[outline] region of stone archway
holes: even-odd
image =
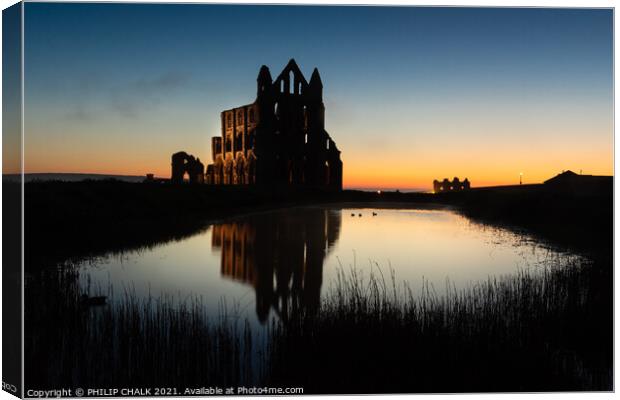
[[[234,178],[233,173],[234,175],[233,161],[229,159],[225,161],[224,166],[224,175],[223,173],[224,179],[224,184],[233,184],[234,182]]]
[[[331,172],[330,167],[329,161],[325,161],[324,168],[324,184],[326,185],[330,185]]]
[[[246,179],[247,184],[255,184],[256,182],[256,159],[253,155],[252,153],[248,158],[245,166],[246,170],[247,180]]]
[[[171,182],[179,184],[184,182],[184,176],[187,174],[190,183],[204,183],[204,166],[200,161],[200,159],[181,151],[172,155],[172,169]]]
[[[245,162],[244,158],[240,156],[237,159],[234,166],[235,174],[235,183],[239,185],[243,185],[247,183],[246,181],[245,166]]]
[[[219,158],[215,161],[214,166],[214,176],[213,180],[214,184],[223,184],[224,182],[224,171],[223,164],[222,160]]]

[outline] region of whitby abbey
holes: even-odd
[[[175,153],[172,158],[172,182],[182,182],[185,174],[189,175],[190,182],[218,185],[299,185],[334,190],[342,190],[342,163],[339,150],[325,128],[325,109],[322,96],[323,86],[318,70],[314,69],[309,82],[305,78],[292,58],[282,72],[273,80],[268,67],[263,65],[260,69],[257,80],[257,97],[253,103],[223,111],[221,115],[221,134],[211,140],[213,163],[204,168],[200,160],[183,152]]]

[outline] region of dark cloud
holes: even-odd
[[[112,96],[109,104],[112,111],[117,114],[123,117],[128,118],[137,118],[139,113],[143,110],[148,108],[146,104],[142,104],[137,101],[133,101],[122,96]]]
[[[143,113],[158,107],[169,95],[182,88],[187,86],[189,82],[189,74],[176,71],[169,71],[159,75],[137,79],[122,85],[109,86],[98,79],[87,79],[83,78],[76,81],[75,96],[78,103],[75,107],[64,115],[64,119],[75,122],[88,122],[96,118],[97,113],[102,111],[96,111],[92,105],[92,98],[103,96],[104,107],[116,115],[126,118],[137,118]],[[86,106],[87,101],[92,106]]]
[[[82,104],[78,105],[72,110],[68,112],[64,115],[65,119],[70,121],[81,122],[88,122],[93,120],[96,116],[91,112],[86,110]]]
[[[129,83],[124,87],[120,87],[110,90],[110,108],[119,115],[126,118],[137,118],[142,113],[158,106],[164,100],[166,96],[187,85],[189,81],[189,75],[181,72],[168,72],[151,78],[141,78]]]
[[[189,82],[189,75],[184,73],[176,72],[168,72],[157,77],[149,79],[142,78],[132,83],[130,87],[135,92],[150,96],[168,93],[184,86]]]

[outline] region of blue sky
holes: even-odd
[[[525,180],[539,181],[569,167],[591,173],[613,173],[612,11],[607,9],[445,8],[398,7],[276,6],[26,3],[25,24],[25,92],[26,170],[30,172],[87,172],[168,175],[170,154],[182,149],[209,161],[211,137],[219,133],[219,111],[254,101],[257,70],[265,63],[275,77],[290,59],[294,57],[307,77],[318,66],[325,86],[326,127],[343,153],[345,187],[427,187],[434,178],[466,176],[475,183],[510,183],[523,171]]]

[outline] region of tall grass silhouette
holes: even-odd
[[[398,281],[393,272],[377,269],[365,276],[358,268],[341,269],[336,282],[328,289],[318,310],[302,310],[285,321],[272,321],[261,334],[252,330],[247,320],[230,317],[235,312],[220,304],[219,318],[208,318],[205,304],[199,297],[181,301],[166,297],[140,299],[127,290],[104,307],[88,307],[81,304],[77,270],[70,268],[45,272],[28,280],[26,295],[26,386],[39,388],[80,387],[173,387],[261,385],[304,387],[304,393],[348,393],[599,390],[612,390],[612,275],[607,263],[575,259],[536,272],[523,270],[514,275],[492,278],[459,291],[449,284],[440,290],[423,281],[421,293]]]

